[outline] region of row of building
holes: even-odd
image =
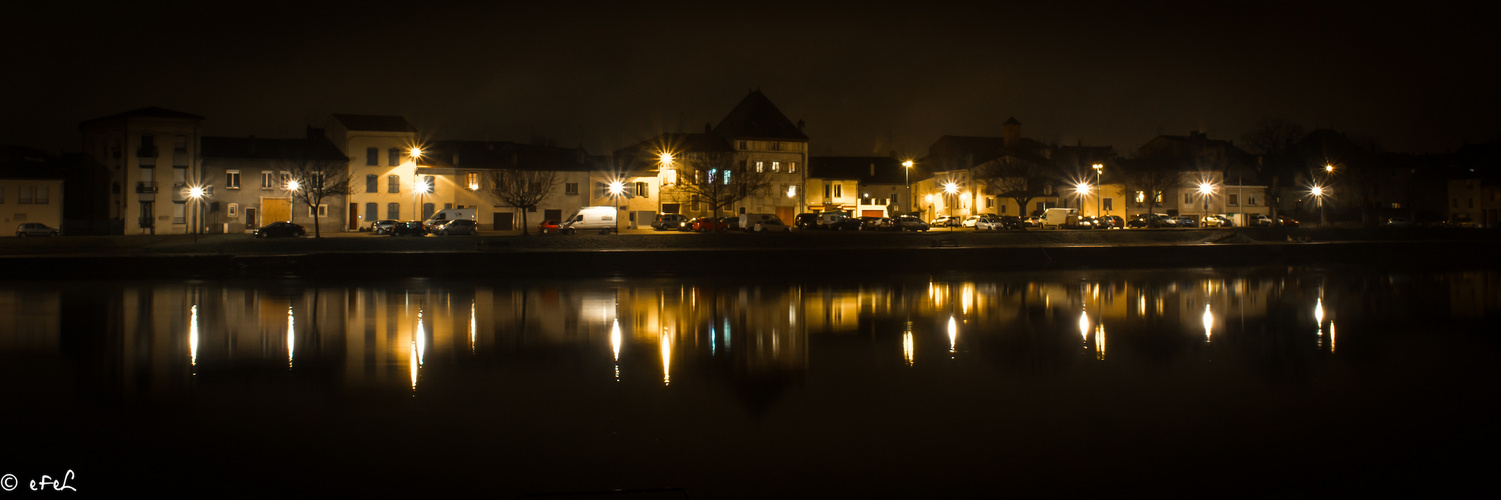
[[[242,232],[283,219],[332,231],[358,231],[375,221],[423,219],[446,208],[474,208],[483,229],[509,230],[548,219],[559,220],[586,206],[617,206],[623,226],[646,226],[659,212],[693,215],[771,213],[790,223],[798,212],[844,211],[856,216],[1035,215],[1050,207],[1077,207],[1082,214],[1131,216],[1149,212],[1195,217],[1223,213],[1244,222],[1247,215],[1286,213],[1345,221],[1371,223],[1393,217],[1469,220],[1487,228],[1496,224],[1501,198],[1494,176],[1498,148],[1493,144],[1467,147],[1454,154],[1420,156],[1374,153],[1333,130],[1318,129],[1284,150],[1258,156],[1201,133],[1158,136],[1123,158],[1111,146],[1059,145],[1026,138],[1014,117],[1003,124],[1001,137],[942,136],[921,156],[809,156],[809,137],[762,93],[753,90],[717,124],[701,131],[664,133],[605,155],[550,144],[427,139],[403,117],[338,114],[296,138],[221,137],[204,135],[205,117],[159,108],[145,108],[81,123],[83,154],[60,157],[18,146],[0,150],[0,214],[6,222],[43,221],[72,234]],[[554,172],[556,185],[536,206],[512,206],[496,196],[497,171]],[[332,165],[347,186],[314,203],[295,195],[308,181],[308,164]],[[753,183],[751,190],[716,189]]]

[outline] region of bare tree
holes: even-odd
[[[1045,195],[1046,186],[1054,180],[1054,174],[1049,169],[1042,165],[1012,156],[1005,156],[986,163],[975,170],[975,179],[985,186],[987,190],[998,197],[1012,199],[1019,205],[1018,213],[1025,217],[1027,212],[1026,207],[1031,200]]]
[[[517,208],[521,213],[523,235],[529,235],[527,213],[530,209],[539,205],[551,195],[562,178],[557,170],[538,170],[498,169],[489,171],[487,176],[489,181],[483,188],[487,194],[504,204]]]
[[[309,207],[313,216],[315,237],[321,237],[320,216],[317,209],[326,198],[351,195],[353,188],[353,179],[349,172],[347,160],[338,159],[318,159],[302,158],[284,161],[284,165],[296,186],[285,186],[292,194],[294,201],[300,201]],[[292,210],[295,215],[295,202]]]
[[[1298,167],[1290,153],[1294,144],[1305,136],[1303,128],[1299,125],[1284,119],[1263,117],[1255,122],[1250,130],[1242,135],[1242,140],[1252,152],[1262,156],[1256,170],[1262,181],[1267,184],[1267,203],[1272,209],[1272,216],[1276,217],[1281,201],[1282,194],[1287,182],[1296,177]]]
[[[1154,213],[1160,198],[1164,197],[1167,191],[1181,184],[1181,174],[1169,157],[1148,154],[1122,161],[1122,180],[1127,191],[1141,192],[1147,214]]]
[[[747,167],[747,162],[738,161],[732,153],[702,153],[688,155],[685,171],[680,172],[676,188],[681,195],[695,196],[702,202],[708,205],[710,216],[717,218],[720,210],[769,189],[771,178],[766,172],[759,172]]]

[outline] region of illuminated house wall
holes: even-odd
[[[411,220],[421,219],[421,202],[415,188],[420,180],[416,175],[416,163],[409,153],[412,148],[422,146],[417,138],[415,129],[401,116],[387,116],[335,114],[325,130],[327,137],[349,160],[349,172],[354,186],[347,202],[356,206],[355,225],[341,224],[347,231],[368,226],[373,222],[386,219]]]

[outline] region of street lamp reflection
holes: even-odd
[[[947,324],[948,335],[950,342],[950,352],[951,354],[956,352],[957,329],[957,325],[955,317],[951,316]]]
[[[1210,342],[1212,338],[1211,332],[1214,319],[1213,315],[1208,304],[1207,303],[1204,312],[1202,316],[1202,320],[1205,332],[1206,342]]]

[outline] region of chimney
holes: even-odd
[[[1019,144],[1021,123],[1011,116],[1003,125],[1004,146],[1009,148]]]

